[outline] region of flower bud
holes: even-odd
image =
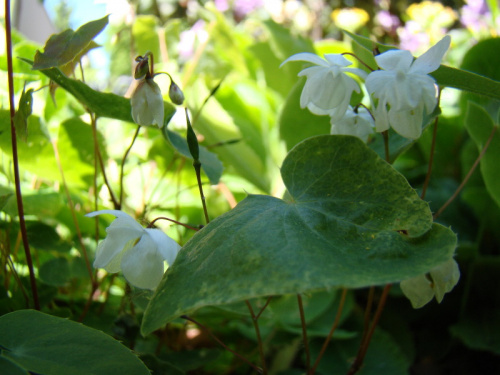
[[[147,78],[140,81],[131,98],[132,116],[136,124],[145,126],[156,125],[161,128],[163,127],[164,117],[164,104],[162,95],[159,87],[152,78]]]
[[[146,78],[149,74],[149,62],[147,57],[145,57],[139,56],[135,58],[138,63],[135,68],[134,77],[136,79],[140,79],[146,76]]]
[[[178,105],[182,105],[184,100],[184,96],[182,91],[176,83],[172,80],[169,89],[169,95],[170,99],[173,103]]]

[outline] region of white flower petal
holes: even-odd
[[[112,260],[121,253],[128,241],[137,239],[144,233],[144,229],[131,217],[127,214],[121,211],[115,210],[102,210],[89,213],[84,216],[93,217],[102,214],[110,214],[117,217],[106,230],[107,236],[98,246],[94,263],[94,268],[107,268]]]
[[[337,121],[331,119],[331,134],[348,135],[352,135],[362,139],[366,143],[369,137],[369,135],[373,133],[374,122],[371,116],[365,108],[363,107],[358,108],[358,113],[355,113],[350,105],[343,118]]]
[[[377,132],[381,132],[385,131],[389,129],[389,120],[386,105],[384,101],[379,101],[379,102],[375,110],[375,127]]]
[[[317,55],[312,53],[307,53],[303,52],[305,53],[300,53],[293,55],[285,60],[280,66],[280,68],[285,64],[289,62],[296,61],[304,61],[312,63],[320,66],[327,67],[329,66],[328,62],[323,59]]]
[[[412,65],[411,70],[410,68],[411,73],[427,74],[436,70],[439,68],[441,61],[449,47],[451,42],[451,37],[447,35],[422,55],[416,59],[416,60]]]
[[[408,51],[404,50],[390,50],[374,57],[379,67],[385,70],[401,70],[406,72],[409,71],[413,58],[412,54]]]
[[[139,125],[147,126],[157,124],[160,128],[163,126],[164,114],[164,107],[163,98],[159,86],[155,83],[153,79],[144,79],[139,82],[137,87],[132,95],[131,100],[132,116],[135,122]]]
[[[352,65],[352,62],[347,59],[341,54],[325,54],[325,59],[328,61],[330,66],[332,65],[336,65],[342,67],[346,67]]]
[[[406,138],[413,139],[418,139],[422,132],[423,108],[423,104],[416,108],[408,110],[403,110],[399,111],[393,110],[389,110],[389,121],[392,128],[400,135]]]
[[[162,231],[158,229],[153,229],[145,228],[146,232],[151,238],[155,244],[157,249],[163,258],[167,263],[170,267],[174,262],[176,257],[181,247],[178,243],[167,235]]]
[[[164,262],[162,256],[156,247],[156,245],[151,236],[144,235],[138,243],[131,249],[124,254],[121,264],[123,274],[129,283],[136,287],[143,289],[155,289],[163,277],[164,269]]]
[[[153,121],[151,124],[155,124],[162,128],[164,120],[164,103],[160,88],[152,79],[147,79],[146,82],[151,89],[146,91],[146,95],[148,103],[148,107],[151,112],[153,117]]]

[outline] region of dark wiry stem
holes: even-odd
[[[428,169],[424,183],[422,189],[421,195],[421,199],[425,198],[426,193],[429,183],[432,170],[433,161],[434,157],[436,141],[439,116],[436,116],[434,123],[433,132],[433,136],[431,146],[430,154],[429,158]],[[441,89],[439,89],[438,94],[438,105],[439,105],[441,94]]]
[[[124,155],[121,163],[120,174],[120,192],[119,205],[118,209],[120,209],[123,204],[123,199],[124,191],[123,187],[124,169],[125,162],[128,155],[132,147],[136,140],[140,130],[140,126],[138,126],[135,132],[132,140],[130,145],[127,149]]]
[[[498,128],[498,126],[494,126],[491,133],[482,150],[475,162],[462,182],[455,192],[441,208],[434,214],[433,218],[435,219],[442,214],[442,213],[448,206],[459,194],[479,164],[480,161],[484,155],[488,148],[492,140],[494,135]]]
[[[20,228],[29,274],[34,306],[35,310],[40,310],[40,306],[36,282],[27,233],[24,215],[19,169],[16,131],[14,123],[15,110],[14,91],[12,53],[11,21],[10,16],[10,0],[5,0],[5,18],[7,59],[8,73],[9,99],[10,111],[11,133],[12,152],[17,204]]]
[[[304,348],[306,355],[306,367],[307,373],[310,369],[310,353],[308,339],[307,334],[307,330],[304,311],[303,306],[302,298],[300,294],[297,294],[298,304],[301,321],[303,338]]]
[[[312,375],[314,374],[318,366],[320,361],[324,354],[333,335],[340,321],[341,316],[345,302],[347,294],[347,290],[345,287],[342,291],[341,299],[340,300],[339,305],[335,319],[331,329],[327,337],[324,342],[321,350],[309,374]]]

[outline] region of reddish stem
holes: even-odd
[[[13,75],[12,52],[11,19],[10,16],[10,0],[5,0],[5,18],[7,59],[8,71],[9,100],[10,112],[11,136],[13,164],[16,192],[16,196],[20,228],[29,274],[31,287],[33,296],[34,308],[40,311],[40,306],[36,282],[27,233],[24,212],[19,171],[18,156],[16,131],[14,123],[15,109]]]

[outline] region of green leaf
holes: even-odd
[[[494,124],[493,120],[484,108],[473,102],[469,102],[465,118],[465,125],[471,137],[477,146],[479,150],[483,149],[493,130],[496,129],[488,148],[480,162],[480,168],[486,188],[499,207],[500,207],[500,175],[499,171],[500,159],[500,133],[498,130],[498,125]]]
[[[221,162],[215,154],[209,151],[204,146],[199,146],[199,159],[203,170],[209,179],[212,185],[218,184],[223,171],[223,166]],[[164,126],[163,134],[166,139],[171,143],[180,154],[192,160],[192,158],[186,139],[174,132],[169,130]]]
[[[53,35],[47,40],[44,48],[44,52],[37,51],[32,69],[37,70],[52,68],[64,65],[72,61],[91,43],[92,39],[100,33],[108,23],[108,14],[99,20],[92,21],[80,27],[76,32],[70,29],[66,30],[61,33]]]
[[[29,375],[28,371],[24,369],[13,361],[8,358],[6,358],[2,356],[0,356],[0,369],[2,369],[3,374],[10,375]]]
[[[134,123],[131,114],[131,107],[130,100],[112,93],[104,93],[94,90],[81,81],[71,79],[67,77],[57,68],[45,69],[41,72],[53,81],[76,98],[82,105],[94,113],[99,117],[105,117]],[[164,126],[168,123],[175,112],[175,107],[168,102],[164,102],[165,112]],[[26,59],[21,59],[29,64],[33,63]]]
[[[95,374],[146,375],[150,373],[144,364],[126,347],[102,332],[72,321],[55,317],[33,310],[20,310],[0,317],[0,330],[2,334],[0,338],[0,345],[2,349],[2,356],[11,360],[28,371],[48,375],[56,375],[65,374],[80,375]]]
[[[354,137],[325,135],[309,138],[290,151],[283,164],[281,173],[291,199],[287,201],[268,196],[250,195],[232,210],[211,222],[188,241],[159,286],[145,313],[141,332],[148,333],[180,315],[189,313],[203,306],[224,304],[261,296],[299,293],[336,287],[355,288],[397,282],[426,272],[450,258],[455,249],[456,238],[452,231],[432,222],[432,216],[428,206],[393,167],[383,161],[360,140]]]
[[[498,68],[500,62],[500,58],[496,52],[500,47],[500,38],[492,38],[481,41],[475,45],[465,54],[460,68],[464,70],[476,73],[496,81],[500,81],[500,75]],[[498,98],[493,99],[487,96],[478,96],[482,93],[462,93],[460,102],[462,111],[465,112],[469,101],[472,101],[483,106],[493,118],[498,118],[500,102]],[[486,86],[484,89],[493,91],[493,88]]]
[[[32,95],[34,90],[30,89],[26,92],[24,87],[19,101],[19,105],[18,109],[15,114],[14,118],[14,122],[16,130],[16,135],[25,142],[27,141],[28,133],[28,118],[32,112]]]
[[[430,74],[434,77],[440,86],[451,87],[476,94],[496,99],[500,99],[500,82],[491,79],[468,71],[441,65],[440,68]],[[370,53],[374,48],[378,48],[380,52],[384,52],[396,48],[394,47],[375,42],[368,38],[353,34],[347,31],[343,31],[348,35],[360,46]],[[374,59],[370,59],[367,63],[374,68]],[[491,54],[495,54],[496,48],[488,49]],[[498,66],[498,64],[492,64],[492,68]]]

